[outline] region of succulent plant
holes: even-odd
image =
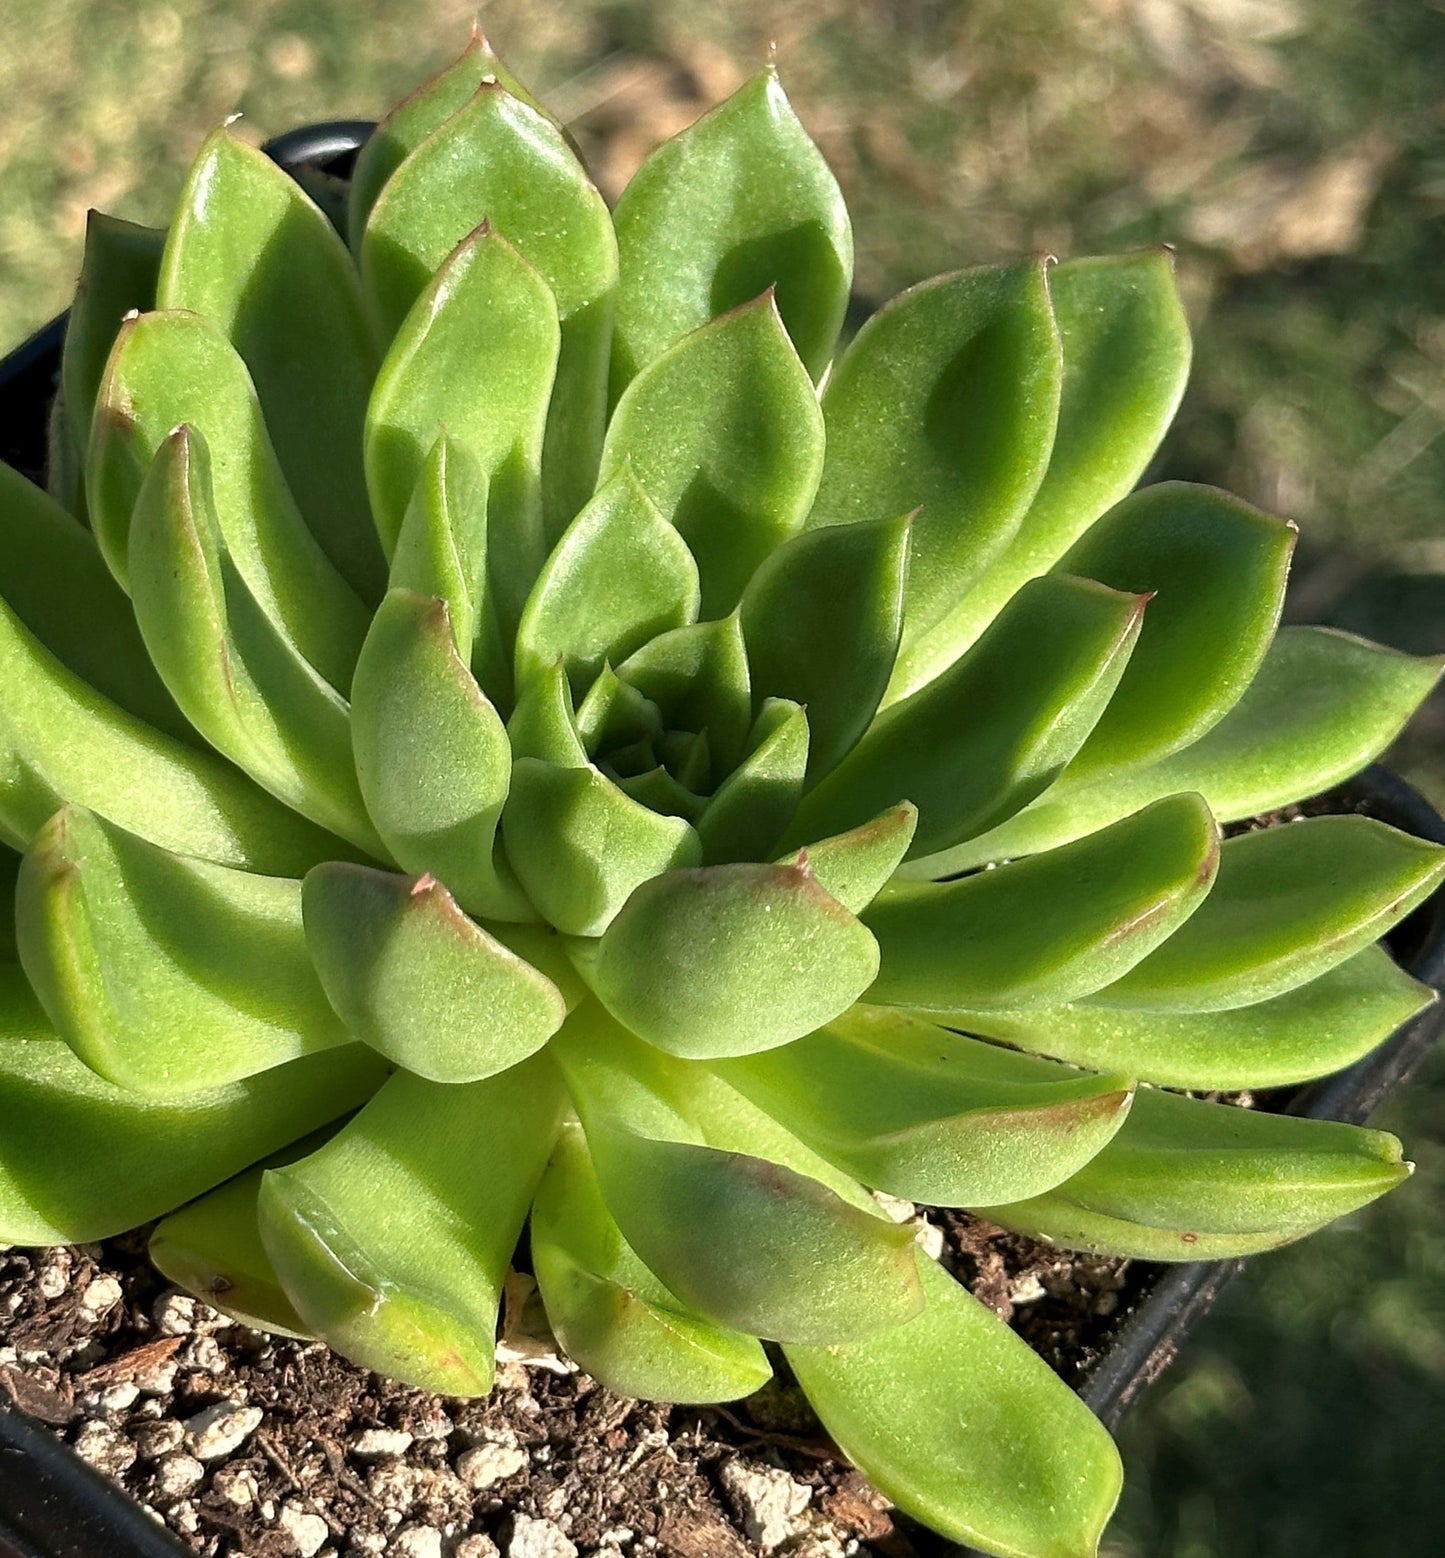
[[[163,1273],[263,1328],[321,1338],[358,1363],[446,1394],[490,1389],[499,1294],[525,1225],[539,1295],[561,1346],[606,1385],[664,1401],[721,1402],[756,1390],[780,1350],[836,1442],[904,1509],[951,1537],[1015,1556],[1092,1554],[1120,1486],[1116,1451],[1076,1396],[881,1209],[873,1193],[968,1210],[1065,1246],[1166,1260],[1250,1252],[1291,1240],[1385,1192],[1409,1172],[1393,1137],[1189,1097],[1296,1082],[1345,1066],[1432,998],[1375,943],[1445,875],[1445,851],[1358,815],[1321,815],[1224,839],[1220,826],[1325,790],[1383,749],[1433,684],[1440,666],[1318,628],[1277,628],[1294,529],[1215,490],[1173,483],[1136,489],[1183,393],[1190,344],[1167,253],[998,266],[928,280],[877,311],[835,357],[851,284],[851,233],[840,192],[769,70],[650,157],[610,214],[563,133],[477,35],[455,63],[391,112],[359,154],[339,230],[297,184],[225,128],[204,143],[167,233],[94,216],[66,344],[48,494],[0,468],[0,832],[17,910],[0,977],[0,1236],[24,1244],[97,1239],[162,1217],[150,1247]]]

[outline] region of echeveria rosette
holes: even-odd
[[[489,1390],[500,1289],[529,1216],[531,1263],[559,1342],[601,1381],[628,1393],[694,1403],[742,1397],[766,1380],[777,1343],[837,1442],[902,1506],[948,1535],[1006,1555],[1092,1554],[1119,1489],[1117,1455],[1075,1396],[896,1225],[869,1192],[966,1209],[1066,1245],[1172,1260],[1279,1245],[1381,1194],[1409,1171],[1381,1133],[1228,1108],[1170,1091],[1274,1087],[1351,1062],[1432,998],[1375,944],[1445,873],[1441,850],[1359,816],[1323,816],[1222,840],[1219,826],[1324,790],[1384,749],[1440,668],[1320,628],[1277,628],[1293,528],[1212,489],[1170,483],[1135,491],[1182,393],[1190,346],[1166,254],[991,267],[925,281],[882,309],[838,352],[852,247],[842,197],[769,70],[652,156],[610,214],[557,126],[479,39],[390,115],[358,157],[344,241],[296,184],[224,129],[206,141],[167,234],[96,218],[69,330],[52,463],[57,501],[0,467],[0,864],[17,891],[13,941],[0,948],[0,1236],[22,1243],[96,1239],[161,1216],[152,1254],[171,1277],[252,1324],[324,1339],[357,1362],[442,1393]]]

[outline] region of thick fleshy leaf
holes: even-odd
[[[82,448],[75,440],[64,405],[64,393],[62,388],[54,395],[47,419],[44,463],[46,492],[63,510],[84,522],[86,518],[84,486],[84,456]]]
[[[1142,960],[1190,919],[1210,892],[1220,858],[1217,824],[1198,795],[1182,794],[1162,800],[1105,830],[1055,850],[948,883],[902,883],[881,893],[862,916],[881,947],[881,973],[868,995],[871,1002],[944,1011],[959,1007],[1057,1005],[1099,989]]]
[[[646,1400],[701,1403],[738,1399],[759,1389],[773,1373],[760,1344],[753,1337],[714,1324],[687,1310],[630,1248],[605,1206],[580,1126],[565,1125],[540,1185],[531,1218],[530,1245],[533,1267],[551,1328],[566,1353],[609,1389]]]
[[[839,1168],[871,1187],[918,1202],[952,1207],[1023,1198],[1051,1188],[1077,1172],[1113,1136],[1128,1112],[1134,1085],[1127,1075],[1087,1075],[1055,1062],[1023,1056],[885,1009],[857,1006],[822,1029],[777,1050],[712,1064],[720,1075]]]
[[[86,472],[91,518],[104,557],[122,584],[128,586],[130,521],[141,486],[161,446],[177,426],[187,422],[202,434],[213,457],[217,520],[228,551],[256,601],[332,686],[344,692],[367,626],[367,610],[327,559],[295,506],[274,453],[249,374],[240,356],[216,324],[195,314],[176,311],[139,316],[123,325],[107,368],[97,408]]]
[[[688,129],[662,144],[644,163],[619,199],[615,219],[622,260],[622,286],[613,363],[614,397],[643,368],[694,328],[774,286],[780,310],[796,349],[812,376],[818,379],[831,358],[851,288],[853,255],[849,218],[833,174],[793,112],[771,66]]]
[[[661,515],[626,465],[598,492],[566,530],[543,567],[524,610],[516,641],[516,684],[520,685],[560,658],[580,695],[607,662],[620,661],[660,634],[695,622],[699,605],[698,568],[684,540]]]
[[[525,893],[549,923],[572,936],[598,936],[608,927],[638,885],[678,867],[696,866],[702,855],[696,831],[681,817],[659,814],[630,796],[594,766],[564,766],[524,756],[515,762],[503,822],[507,857]]]
[[[1103,1005],[1166,1011],[1207,1012],[1254,1004],[1300,986],[1340,963],[1383,935],[1445,878],[1445,848],[1358,815],[1314,817],[1228,839],[1221,850],[1217,881],[1196,918],[1092,999]]]
[[[1140,632],[1145,599],[1063,574],[1033,580],[1017,593],[977,644],[933,683],[884,710],[856,746],[805,798],[789,835],[792,842],[853,827],[890,805],[910,799],[920,812],[911,852],[928,855],[991,827],[1024,807],[1054,780],[1086,740],[1118,686]]]
[[[1161,1086],[1207,1090],[1251,1089],[1284,1086],[1334,1072],[1359,1059],[1437,998],[1435,992],[1403,972],[1381,946],[1370,946],[1306,984],[1254,1005],[1204,1013],[1125,1010],[1083,1002],[1039,1009],[960,1011],[934,1015],[936,1021],[1088,1067],[1121,1070]]]
[[[783,863],[798,865],[805,861],[822,887],[854,914],[860,914],[891,879],[910,846],[917,823],[917,809],[907,801],[850,831],[811,842]]]
[[[697,822],[705,863],[767,859],[786,829],[801,796],[809,752],[810,722],[803,708],[787,699],[766,700],[750,737],[750,752],[714,793]]]
[[[67,317],[61,369],[62,399],[74,443],[83,451],[89,441],[92,419],[107,360],[126,314],[154,309],[156,284],[166,237],[164,230],[140,226],[93,209],[87,215],[84,255],[76,293]]]
[[[250,371],[278,460],[302,514],[331,562],[364,600],[378,600],[385,583],[385,562],[369,514],[360,454],[366,402],[378,360],[376,343],[364,316],[357,273],[343,242],[322,211],[274,161],[223,127],[210,134],[192,165],[174,217],[157,286],[158,307],[189,310],[208,317],[226,333]]]
[[[470,661],[480,628],[485,632],[490,603],[486,587],[486,516],[487,490],[485,478],[465,448],[442,432],[430,449],[403,520],[390,563],[389,588],[444,600],[456,648],[463,661]]]
[[[704,1058],[747,1053],[792,1041],[833,1019],[863,994],[878,972],[878,950],[873,938],[852,914],[822,888],[807,867],[736,863],[693,870],[674,870],[640,884],[581,966],[584,976],[614,1017],[651,1043],[682,1057]]]
[[[770,291],[698,328],[649,364],[629,386],[612,416],[602,457],[601,478],[607,481],[627,465],[660,511],[681,532],[698,564],[704,617],[717,617],[733,610],[753,573],[775,548],[801,528],[812,503],[824,457],[823,418],[812,383],[787,334]]]
[[[347,846],[290,811],[213,753],[183,744],[130,715],[88,685],[45,649],[0,599],[0,837],[22,850],[60,806],[68,802],[86,807],[127,830],[178,852],[272,874],[299,874],[319,860],[349,853]]]
[[[179,707],[207,740],[272,794],[303,815],[380,859],[386,854],[363,806],[353,763],[348,706],[264,612],[226,551],[215,509],[212,461],[200,432],[184,424],[164,441],[138,498],[130,538],[130,585],[136,617],[149,654]]]
[[[518,703],[507,725],[507,734],[514,757],[531,758],[562,767],[586,767],[588,758],[574,711],[570,687],[560,660],[540,670],[521,688]]]
[[[550,538],[559,535],[592,491],[605,428],[611,339],[618,278],[617,245],[606,204],[553,120],[496,83],[483,83],[470,99],[410,153],[385,186],[370,213],[359,252],[364,283],[373,311],[387,337],[396,330],[442,261],[485,218],[538,270],[555,298],[562,333],[543,456],[544,505]]]
[[[811,524],[850,523],[919,507],[912,531],[903,634],[904,653],[894,680],[908,686],[910,655],[934,661],[938,647],[924,637],[943,620],[1011,539],[1045,475],[1059,408],[1061,352],[1041,259],[1011,267],[981,268],[936,278],[902,294],[869,319],[840,360],[823,396],[828,451]]]
[[[1441,659],[1412,657],[1343,633],[1316,627],[1286,627],[1276,636],[1257,675],[1236,706],[1198,742],[1161,761],[1090,785],[1046,791],[1033,805],[991,832],[933,857],[908,863],[902,874],[941,877],[993,860],[1033,853],[1077,838],[1168,794],[1190,789],[1202,793],[1221,822],[1243,820],[1324,790],[1355,773],[1385,750],[1440,677]]]
[[[941,664],[915,663],[911,682],[895,690],[902,697],[940,672],[956,652],[979,635],[1018,587],[1052,568],[1089,525],[1136,486],[1169,425],[1185,388],[1190,359],[1188,324],[1175,281],[1173,255],[1165,249],[1141,253],[1074,260],[1053,267],[1048,274],[1049,292],[1063,347],[1063,382],[1058,424],[1046,474],[1013,539],[950,617]]]
[[[617,669],[617,674],[657,705],[669,730],[705,733],[716,773],[728,773],[740,758],[753,720],[749,668],[739,619],[735,614],[718,620],[702,622],[663,633],[628,657]]]
[[[129,603],[100,556],[93,536],[43,491],[6,464],[0,463],[0,595],[19,619],[63,664],[100,692],[151,725],[181,739],[194,740],[194,735],[160,680],[147,655]]]
[[[751,1152],[745,1139],[713,1141],[695,1118],[691,1067],[649,1048],[593,1007],[578,1008],[553,1043],[584,1126],[604,1199],[626,1240],[665,1286],[689,1308],[714,1321],[755,1336],[828,1344],[904,1322],[919,1311],[919,1297],[912,1233],[791,1166]]]
[[[0,1107],[8,1124],[0,1143],[0,1240],[39,1246],[96,1240],[127,1231],[188,1201],[262,1157],[360,1104],[382,1079],[385,1063],[358,1044],[313,1054],[235,1082],[189,1094],[153,1099],[102,1080],[49,1030],[18,968],[0,968]]]
[[[356,1117],[311,1157],[265,1173],[257,1209],[263,1246],[306,1328],[358,1364],[424,1389],[452,1395],[485,1395],[493,1381],[495,1324],[503,1280],[561,1119],[562,1089],[550,1060],[542,1054],[482,1082],[442,1085],[400,1072],[391,1077]]]
[[[539,1049],[561,1024],[566,1012],[563,998],[549,980],[462,913],[451,893],[431,875],[415,879],[341,862],[320,865],[306,876],[302,898],[306,944],[327,997],[349,1032],[407,1070],[437,1083],[470,1083],[506,1070]]]
[[[663,734],[662,716],[656,705],[628,683],[621,680],[608,665],[604,665],[576,711],[575,726],[588,756],[595,757],[602,748],[612,749],[640,742],[657,743]]]
[[[841,1347],[786,1347],[787,1360],[827,1432],[876,1487],[906,1512],[951,1539],[1008,1558],[1091,1558],[1119,1495],[1123,1471],[1111,1438],[1073,1391],[1017,1336],[931,1259],[919,1264],[926,1302],[922,1314],[911,1323]]]
[[[1079,783],[1167,755],[1201,736],[1235,704],[1256,673],[1278,623],[1296,528],[1212,488],[1169,482],[1146,488],[1117,504],[1067,555],[1060,567],[1117,588],[1149,593],[1150,603],[1137,649],[1106,712],[1069,768],[1065,783]]]
[[[438,875],[469,913],[505,919],[535,917],[497,848],[497,827],[510,783],[512,757],[505,727],[458,654],[445,603],[393,589],[379,608],[358,664],[352,688],[351,735],[357,777],[368,813],[392,857],[408,872]]]
[[[1210,1238],[1209,1255],[1229,1254],[1228,1238],[1243,1237],[1237,1253],[1249,1253],[1262,1235],[1279,1244],[1372,1201],[1407,1178],[1413,1166],[1403,1162],[1400,1143],[1391,1135],[1354,1126],[1238,1108],[1149,1089],[1140,1091],[1129,1119],[1109,1144],[1083,1169],[1045,1196],[1013,1206],[986,1209],[985,1215],[1005,1227],[1044,1234],[1059,1243],[1093,1245],[1087,1220],[1072,1228],[1074,1209],[1118,1226],[1120,1243],[1103,1246],[1108,1253],[1173,1260],[1198,1258],[1197,1239]]]
[[[539,486],[543,436],[560,339],[556,305],[542,276],[484,223],[454,250],[430,281],[399,330],[377,376],[366,417],[365,466],[373,513],[384,545],[390,555],[428,453],[442,428],[474,458],[488,482],[488,567],[506,642],[544,558]],[[476,365],[485,364],[485,374],[479,383]]]
[[[16,895],[16,934],[21,962],[55,1029],[85,1063],[112,1083],[151,1096],[170,1096],[227,1083],[348,1040],[311,968],[302,931],[300,885],[291,879],[268,878],[172,854],[103,822],[90,812],[65,807],[38,834],[21,867]]]
[[[775,551],[756,572],[742,598],[741,616],[755,699],[786,697],[807,707],[810,736],[809,778],[815,780],[833,768],[869,727],[891,675],[901,633],[912,515],[896,519],[866,521],[805,531]]]

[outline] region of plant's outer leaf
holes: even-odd
[[[594,757],[603,746],[614,747],[637,741],[656,743],[663,733],[662,717],[655,704],[615,674],[610,665],[604,664],[576,712],[575,725],[588,757]]]
[[[1442,660],[1411,657],[1332,629],[1288,626],[1279,632],[1254,680],[1237,705],[1199,741],[1162,761],[1083,787],[1047,791],[1027,809],[989,833],[937,855],[905,864],[903,876],[941,877],[993,860],[1033,853],[1078,838],[1164,796],[1186,789],[1202,793],[1221,822],[1242,820],[1324,790],[1355,773],[1387,747],[1439,678]]]
[[[519,687],[560,659],[577,689],[588,687],[606,662],[618,662],[662,633],[690,624],[697,619],[699,603],[698,569],[681,535],[665,521],[626,465],[598,492],[566,530],[543,567],[524,609],[516,641],[516,682]]]
[[[908,685],[911,655],[934,659],[939,646],[927,638],[1013,536],[1046,471],[1059,406],[1062,358],[1041,259],[1011,267],[983,268],[942,276],[903,293],[868,320],[835,367],[823,396],[828,451],[811,524],[868,520],[916,506],[905,604],[903,647],[894,681]]]
[[[393,589],[379,608],[358,663],[352,689],[351,734],[357,776],[368,812],[388,850],[405,871],[440,876],[465,909],[476,915],[508,919],[535,918],[497,847],[497,825],[509,789],[512,757],[504,725],[458,655],[445,603]]]
[[[935,1021],[1089,1067],[1122,1070],[1157,1085],[1204,1090],[1232,1090],[1285,1086],[1337,1071],[1362,1057],[1438,997],[1397,967],[1383,947],[1370,946],[1313,980],[1261,1003],[1207,1013],[1134,1011],[1082,1002],[1038,1009],[961,1011],[933,1015]]]
[[[273,452],[254,389],[242,359],[216,325],[196,314],[174,311],[141,316],[124,323],[108,364],[97,408],[87,466],[87,485],[93,525],[103,556],[124,587],[129,585],[129,530],[138,493],[160,447],[179,424],[190,423],[204,436],[214,460],[216,516],[227,548],[257,602],[295,644],[299,652],[337,689],[344,692],[367,626],[368,612],[326,557],[297,510]]]
[[[1191,361],[1188,326],[1174,277],[1173,255],[1165,249],[1140,253],[1073,260],[1049,270],[1049,293],[1063,348],[1063,381],[1058,423],[1046,474],[1013,539],[949,618],[939,661],[915,658],[909,679],[894,689],[893,697],[904,697],[940,673],[987,625],[1022,584],[1053,567],[1087,527],[1134,488],[1178,409]]]
[[[903,1014],[859,1006],[814,1033],[774,1051],[712,1063],[716,1072],[835,1165],[868,1186],[917,1202],[955,1207],[1023,1198],[1051,1189],[1081,1169],[1118,1130],[1129,1110],[1135,1084],[1125,1075],[1097,1076],[970,1039]]]
[[[1101,1005],[1167,1011],[1207,1012],[1254,1004],[1293,989],[1336,966],[1388,931],[1445,878],[1445,849],[1362,816],[1319,816],[1230,838],[1221,849],[1218,877],[1198,916],[1126,973],[1090,998]]]
[[[551,926],[540,923],[488,922],[483,929],[546,977],[558,989],[569,1012],[592,994],[576,970],[565,948],[565,938]]]
[[[1177,482],[1148,487],[1123,500],[1070,551],[1061,566],[1119,589],[1138,588],[1152,594],[1138,646],[1111,702],[1066,774],[1064,783],[1080,783],[1165,756],[1203,735],[1236,703],[1256,673],[1277,627],[1296,531],[1294,524],[1268,516],[1216,489]]]
[[[530,1247],[534,1269],[551,1328],[565,1352],[609,1389],[648,1400],[696,1403],[734,1400],[754,1393],[773,1373],[758,1340],[691,1315],[629,1247],[605,1206],[580,1126],[564,1125],[532,1209]]]
[[[847,909],[823,890],[807,867],[735,863],[673,872],[642,882],[610,925],[582,973],[611,1013],[635,1033],[672,1054],[697,1059],[746,1053],[787,1043],[833,1019],[863,994],[878,972],[878,950],[871,935]]]
[[[1198,795],[1182,794],[1164,799],[1109,828],[1056,850],[949,883],[903,883],[880,894],[862,916],[881,946],[881,973],[868,995],[869,1002],[939,1011],[964,1008],[1058,1005],[1097,990],[1143,959],[1197,912],[1213,884],[1221,853],[1216,823]]]
[[[383,187],[410,153],[468,102],[484,81],[495,81],[538,111],[545,112],[502,62],[475,23],[470,40],[458,58],[399,102],[376,127],[359,152],[349,183],[348,218],[350,248],[359,254],[368,217]]]
[[[370,213],[360,251],[362,276],[373,310],[387,337],[394,332],[445,257],[485,218],[534,265],[555,297],[560,323],[560,346],[543,456],[543,500],[549,540],[559,536],[593,490],[606,420],[610,350],[618,280],[617,244],[607,206],[554,121],[495,82],[482,84],[472,98],[411,152],[389,180]]]
[[[66,513],[84,521],[86,517],[84,486],[84,461],[82,449],[74,439],[64,405],[64,393],[62,389],[57,391],[51,402],[46,422],[45,491]]]
[[[639,885],[676,867],[695,866],[702,856],[696,831],[684,819],[658,814],[632,798],[594,766],[564,766],[524,756],[515,762],[503,822],[508,859],[527,895],[548,922],[568,935],[600,936]]]
[[[853,827],[891,804],[910,799],[920,811],[911,853],[927,855],[989,828],[1021,809],[1049,786],[1082,745],[1109,704],[1139,636],[1146,597],[1123,594],[1091,581],[1051,574],[1024,585],[973,648],[930,685],[884,710],[851,752],[805,797],[789,833],[792,842]]]
[[[302,933],[300,885],[291,879],[263,877],[168,853],[77,808],[63,808],[37,835],[20,870],[16,894],[16,935],[21,962],[56,1031],[88,1066],[114,1084],[151,1097],[167,1097],[225,1084],[315,1051],[347,1043],[347,1034],[330,1009],[310,963]]]
[[[67,317],[61,367],[62,400],[75,446],[84,451],[89,441],[92,419],[107,360],[126,314],[154,309],[156,284],[166,237],[166,231],[140,226],[93,209],[87,213],[84,256],[76,292]]]
[[[180,739],[194,742],[194,733],[175,706],[149,660],[129,603],[102,560],[92,535],[50,497],[8,465],[0,461],[0,596],[30,632],[77,676],[140,719]]]
[[[442,428],[474,457],[488,483],[488,566],[506,643],[544,558],[539,487],[542,443],[559,342],[557,307],[541,275],[484,223],[454,250],[426,287],[399,330],[377,376],[366,417],[365,466],[374,517],[387,553],[392,551],[427,454]],[[480,387],[476,373],[479,362],[487,366]]]
[[[781,863],[792,865],[807,864],[822,887],[854,914],[860,914],[890,880],[911,844],[917,821],[917,809],[906,801],[852,830],[810,843]]]
[[[586,767],[588,759],[575,717],[569,685],[562,663],[558,662],[541,670],[521,689],[518,703],[507,726],[507,734],[514,757],[531,758],[564,767]]]
[[[258,1165],[163,1219],[148,1241],[149,1258],[165,1277],[240,1323],[274,1334],[310,1340],[304,1324],[285,1295],[261,1243],[257,1220],[257,1201],[264,1169]]]
[[[1393,1136],[1355,1126],[1238,1108],[1144,1088],[1119,1133],[1086,1167],[1042,1198],[983,1211],[992,1221],[1070,1242],[1069,1220],[1075,1209],[1138,1232],[1108,1253],[1177,1260],[1198,1258],[1197,1240],[1210,1237],[1210,1255],[1232,1254],[1224,1236],[1244,1238],[1237,1254],[1249,1253],[1261,1235],[1279,1244],[1372,1201],[1408,1177],[1413,1167],[1402,1161],[1400,1144]],[[1054,1236],[1049,1220],[1057,1214],[1062,1232]]]
[[[386,853],[365,811],[353,764],[348,706],[263,611],[223,546],[215,510],[210,456],[198,430],[183,424],[164,441],[138,497],[130,537],[130,585],[136,618],[148,652],[179,707],[208,741],[285,804],[379,859]]]
[[[809,749],[810,725],[804,709],[787,699],[768,699],[764,704],[752,733],[749,754],[716,791],[697,821],[705,864],[767,858],[781,838],[801,796]]]
[[[343,578],[368,603],[378,600],[386,580],[385,562],[369,513],[360,455],[366,403],[378,361],[377,346],[363,313],[359,280],[343,242],[321,210],[273,160],[222,127],[210,134],[190,169],[170,231],[157,287],[158,307],[194,311],[220,325],[247,365],[287,485],[321,547]]]
[[[267,1154],[360,1104],[384,1076],[384,1063],[359,1044],[321,1052],[223,1086],[158,1100],[115,1087],[95,1074],[51,1033],[18,968],[0,968],[0,1109],[7,1123],[0,1145],[0,1240],[38,1246],[97,1240],[132,1229],[207,1190]]]
[[[113,823],[171,850],[271,874],[299,874],[320,860],[350,853],[347,846],[285,808],[215,754],[182,744],[127,714],[66,668],[27,631],[4,601],[0,600],[0,813],[0,838],[23,850],[58,807],[68,802],[90,808]]]
[[[903,1510],[949,1539],[1009,1558],[1092,1558],[1122,1487],[1122,1466],[1110,1437],[1081,1401],[1024,1342],[930,1258],[919,1262],[926,1302],[922,1315],[908,1324],[842,1347],[784,1347],[786,1358],[829,1435],[878,1489]]]
[[[462,913],[446,888],[429,875],[414,879],[338,861],[317,866],[306,878],[302,897],[306,944],[327,997],[350,1033],[410,1072],[437,1083],[471,1083],[507,1069],[538,1050],[562,1023],[567,1011],[561,994],[545,977]]]
[[[640,372],[622,397],[609,423],[600,476],[607,481],[629,464],[643,489],[685,540],[698,564],[703,616],[711,619],[733,611],[756,568],[779,546],[802,527],[816,490],[824,454],[823,417],[813,386],[786,333],[771,291],[691,332]]]
[[[866,521],[805,531],[777,549],[757,570],[742,598],[741,619],[756,700],[784,696],[807,707],[810,735],[809,778],[814,781],[835,767],[868,728],[891,675],[901,632],[912,514],[890,520]]]
[[[622,260],[622,285],[613,357],[614,399],[634,375],[690,331],[768,288],[776,287],[779,308],[797,352],[815,380],[832,357],[852,281],[853,247],[847,212],[833,174],[795,116],[771,66],[688,129],[660,145],[642,165],[618,201],[615,220]]]
[[[552,1044],[584,1126],[605,1203],[629,1245],[684,1306],[716,1322],[755,1336],[833,1343],[905,1321],[918,1312],[919,1299],[912,1233],[788,1164],[755,1155],[741,1139],[717,1145],[693,1117],[694,1067],[657,1053],[592,1006],[579,1007]]]
[[[545,1053],[481,1082],[444,1086],[399,1071],[388,1080],[365,1108],[319,1151],[294,1165],[266,1171],[257,1214],[262,1241],[285,1290],[309,1330],[356,1363],[418,1387],[450,1395],[485,1395],[493,1381],[495,1320],[503,1279],[560,1122],[563,1089]]]
[[[618,665],[616,673],[657,705],[668,729],[705,733],[718,772],[728,773],[740,758],[752,721],[749,667],[737,613],[723,619],[697,623],[661,634]]]

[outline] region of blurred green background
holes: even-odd
[[[1418,652],[1445,653],[1445,8],[1430,0],[802,0],[789,4],[619,0],[495,0],[481,19],[510,62],[573,128],[606,192],[614,195],[652,144],[688,122],[775,52],[794,102],[837,170],[856,220],[859,292],[874,300],[937,270],[1043,248],[1065,255],[1172,242],[1197,335],[1195,378],[1159,473],[1217,482],[1302,524],[1292,615],[1344,625]],[[1421,1171],[1400,1194],[1292,1250],[1259,1259],[1123,1434],[1131,1481],[1108,1558],[1413,1558],[1445,1547],[1445,1055],[1420,1087],[1381,1122],[1403,1133]],[[0,0],[0,350],[62,308],[74,281],[86,208],[162,222],[204,131],[235,110],[257,140],[303,122],[375,114],[463,45],[475,6],[455,0]],[[1395,759],[1438,802],[1445,801],[1445,703],[1434,705]]]

